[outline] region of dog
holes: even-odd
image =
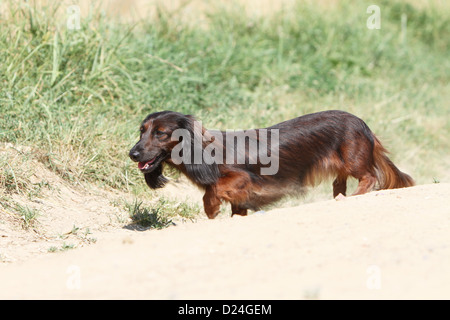
[[[353,195],[363,194],[375,189],[389,189],[413,186],[415,181],[408,175],[400,171],[386,155],[387,151],[363,120],[347,112],[336,110],[330,110],[304,115],[266,128],[232,132],[210,131],[204,128],[193,116],[171,111],[154,112],[146,117],[140,126],[140,139],[129,153],[130,158],[138,164],[148,186],[153,189],[164,187],[168,180],[163,176],[163,165],[168,165],[182,172],[192,182],[205,191],[203,199],[205,213],[211,220],[219,214],[221,202],[231,203],[232,215],[247,215],[248,209],[256,211],[279,200],[287,195],[304,194],[307,187],[315,185],[326,178],[333,178],[333,197],[346,194],[348,176],[358,179],[359,183]],[[241,144],[233,142],[242,135]]]

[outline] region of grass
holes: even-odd
[[[37,9],[33,4],[9,2],[7,12],[0,18],[0,141],[30,148],[32,156],[71,183],[93,183],[105,188],[118,189],[139,194],[147,190],[141,175],[126,154],[138,138],[139,122],[150,112],[167,109],[196,115],[207,128],[228,129],[262,127],[307,113],[328,109],[343,109],[363,118],[392,153],[393,160],[420,183],[449,180],[450,125],[448,116],[450,96],[450,17],[440,6],[414,6],[404,1],[377,1],[381,9],[382,22],[380,31],[366,29],[367,8],[371,3],[364,1],[342,1],[329,8],[311,3],[300,3],[291,8],[263,16],[247,16],[238,4],[225,7],[211,3],[206,15],[206,27],[184,22],[180,16],[161,7],[154,19],[123,24],[94,10],[81,18],[81,30],[67,30],[65,16],[58,15],[56,5]],[[17,170],[14,162],[3,163],[0,172],[0,188],[9,192],[29,189],[28,179],[30,172]],[[406,41],[401,38],[401,14],[407,15]],[[135,211],[146,211],[142,206],[136,206]],[[151,215],[156,209],[149,209],[146,214]]]
[[[166,217],[162,217],[161,212],[161,207],[151,208],[142,207],[142,202],[135,201],[133,204],[126,204],[126,206],[129,211],[130,217],[134,223],[139,225],[143,227],[147,227],[157,229],[161,229],[166,227],[171,224],[171,220]]]
[[[185,202],[178,202],[162,197],[157,199],[154,203],[147,205],[143,204],[143,202],[136,199],[132,203],[128,202],[125,202],[125,207],[128,211],[133,223],[145,228],[161,229],[173,224],[171,218],[175,217],[193,220],[201,211],[198,205],[193,204],[189,204]]]
[[[25,196],[30,199],[38,197],[43,189],[52,189],[52,187],[46,179],[39,178],[35,175],[36,171],[40,171],[42,167],[36,167],[36,162],[31,161],[36,157],[36,151],[29,148],[15,148],[11,145],[6,145],[4,147],[0,145],[0,197],[6,195],[13,194],[17,194]]]
[[[37,219],[40,214],[41,213],[37,210],[28,206],[19,204],[19,203],[10,200],[10,205],[4,206],[2,203],[2,207],[9,209],[14,212],[14,218],[19,220],[22,228],[26,230],[33,229],[37,227],[38,221]]]
[[[47,251],[50,253],[53,253],[63,251],[67,251],[73,249],[74,249],[77,247],[73,244],[67,244],[64,242],[61,246],[61,248],[54,246],[49,247]]]
[[[16,211],[18,211],[23,221],[23,228],[25,229],[29,229],[29,228],[34,226],[37,220],[39,213],[38,211],[32,208],[26,206],[22,206],[18,204],[16,204]]]

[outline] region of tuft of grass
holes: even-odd
[[[36,168],[36,161],[33,161],[33,151],[16,149],[15,147],[10,145],[11,146],[0,146],[0,194],[15,194],[24,195],[31,199],[40,196],[43,189],[46,188],[51,189],[51,186],[47,180],[34,177]]]
[[[26,172],[26,165],[28,161],[22,156],[19,154],[13,154],[7,150],[2,149],[0,156],[0,187],[4,192],[9,194],[14,193],[19,194],[24,193],[28,190],[32,189],[32,185],[30,181]]]
[[[33,228],[37,226],[37,219],[39,215],[39,211],[35,209],[31,208],[27,206],[23,206],[17,203],[16,202],[14,209],[15,212],[19,215],[21,220],[22,220],[22,227],[27,230],[31,228]]]
[[[135,200],[133,204],[127,203],[125,205],[129,212],[130,217],[134,223],[146,228],[162,229],[170,225],[172,221],[166,217],[161,216],[161,211],[162,213],[161,207],[157,207],[153,208],[144,207],[142,201]]]
[[[63,243],[62,248],[61,246],[61,251],[67,251],[71,249],[74,249],[76,246],[73,244],[69,244]]]
[[[61,246],[60,248],[53,246],[49,247],[47,251],[50,253],[60,252],[67,251],[73,249],[74,249],[77,247],[73,244],[68,244],[64,242]]]
[[[173,224],[172,218],[177,218],[192,219],[200,213],[200,207],[197,205],[184,202],[179,202],[162,197],[160,197],[154,202],[146,206],[143,202],[136,199],[132,203],[128,202],[125,202],[125,207],[129,213],[130,217],[134,223],[146,228],[163,229]]]
[[[57,252],[58,250],[59,249],[55,246],[52,246],[48,248],[48,252],[51,253]]]
[[[26,205],[23,205],[15,201],[9,197],[0,195],[0,212],[11,216],[23,229],[27,230],[32,229],[35,231],[38,231],[35,229],[38,225],[38,218],[40,214],[41,214],[39,210],[30,207]]]

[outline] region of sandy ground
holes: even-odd
[[[215,220],[202,220],[195,223],[181,223],[163,230],[134,231],[124,228],[108,228],[95,244],[68,251],[37,256],[18,262],[0,265],[0,299],[26,299],[30,298],[53,299],[306,299],[450,299],[450,184],[442,183],[405,189],[380,191],[361,196],[325,201],[271,211],[246,217],[223,218]]]

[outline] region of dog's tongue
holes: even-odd
[[[147,163],[148,162],[139,162],[138,164],[138,168],[141,169],[143,169]]]
[[[156,158],[151,159],[150,161],[144,162],[139,162],[138,164],[138,168],[142,170],[142,169],[146,169],[149,166],[154,162]]]

